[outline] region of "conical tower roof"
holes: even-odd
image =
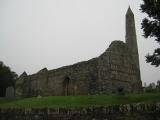
[[[130,7],[129,5],[126,15],[134,16],[134,15]]]

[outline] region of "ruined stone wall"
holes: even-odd
[[[139,70],[136,66],[136,64],[133,57],[129,52],[127,45],[121,41],[113,41],[109,47],[99,58],[98,65],[99,71],[98,75],[99,73],[100,90],[105,93],[106,92],[115,92],[119,89],[124,89],[124,91],[132,92],[133,91],[139,91],[141,88],[141,81],[139,75]]]
[[[16,84],[17,88],[17,90],[15,90],[21,94],[18,95],[21,95],[25,97],[41,95],[43,96],[56,95],[79,95],[98,94],[102,94],[116,92],[121,88],[125,91],[131,92],[134,91],[138,91],[140,90],[142,85],[141,82],[139,75],[140,73],[139,68],[136,67],[136,64],[133,59],[134,59],[132,55],[128,52],[128,48],[126,44],[121,41],[113,41],[107,50],[101,55],[97,58],[92,59],[88,61],[81,62],[73,65],[67,66],[52,70],[49,70],[49,71],[45,68],[41,70],[37,73],[32,75],[27,75],[26,73],[22,74]]]
[[[95,58],[88,61],[78,63],[70,66],[66,66],[58,69],[51,70],[43,69],[38,72],[38,73],[24,77],[25,81],[22,86],[24,87],[22,89],[23,93],[21,93],[25,96],[34,96],[38,95],[38,94],[43,96],[52,95],[82,95],[95,94],[97,91],[98,70],[97,67],[97,58]]]
[[[97,87],[92,84],[95,83],[96,83],[97,77],[97,59],[93,59],[88,61],[79,63],[74,65],[65,67],[55,70],[50,71],[49,74],[49,83],[56,85],[57,85],[54,89],[58,89],[58,88],[62,90],[63,91],[59,91],[59,95],[63,95],[64,90],[63,90],[65,86],[64,84],[65,77],[69,77],[69,94],[73,95],[80,94],[86,94],[84,95],[91,94],[96,88]],[[51,87],[53,86],[52,84]],[[58,81],[58,84],[57,83]]]
[[[20,97],[21,95],[25,97],[41,95],[43,96],[56,95],[79,95],[98,94],[102,94],[116,92],[121,88],[125,91],[130,92],[138,91],[140,90],[142,86],[140,78],[140,72],[139,68],[136,67],[136,63],[134,61],[134,57],[129,53],[128,46],[124,43],[121,41],[113,41],[107,50],[101,55],[97,58],[91,59],[92,60],[82,62],[72,65],[59,68],[58,69],[48,70],[45,68],[41,70],[37,73],[32,75],[28,75],[25,73],[21,75],[19,79],[16,83],[17,89],[16,87],[16,91],[20,93]]]
[[[91,107],[73,108],[4,108],[6,109],[0,108],[0,120],[160,120],[160,104],[158,103],[156,104],[141,104],[121,105],[116,105],[110,106],[104,107],[106,106],[96,107]]]

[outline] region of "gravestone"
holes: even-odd
[[[14,88],[11,86],[7,88],[6,89],[6,98],[11,99],[13,99],[15,96],[14,92]]]

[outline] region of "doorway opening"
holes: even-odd
[[[65,76],[63,82],[63,95],[65,96],[69,96],[70,94],[70,78],[67,76]]]

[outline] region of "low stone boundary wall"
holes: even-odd
[[[90,107],[64,108],[0,108],[0,120],[160,120],[160,103],[155,103],[157,104],[137,104],[121,105],[105,106],[93,107],[95,106]]]

